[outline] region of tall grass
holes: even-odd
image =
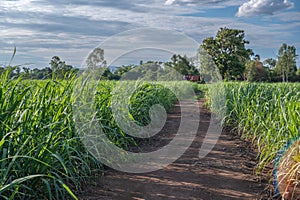
[[[274,164],[278,160],[277,157],[288,142],[299,137],[300,133],[300,83],[276,83],[272,84],[266,83],[227,83],[224,85],[226,96],[226,122],[228,126],[236,128],[241,137],[252,142],[253,145],[258,149],[259,155],[258,171],[262,171],[269,165]],[[299,167],[293,167],[298,171],[288,172],[291,174],[300,173]],[[297,164],[294,161],[294,166],[299,166],[299,160]],[[285,157],[286,160],[293,159],[292,157],[288,158]]]
[[[14,80],[8,78],[9,70],[0,76],[0,174],[0,199],[66,199],[68,196],[77,199],[72,191],[80,189],[82,183],[86,178],[92,174],[92,169],[99,168],[100,164],[87,152],[75,132],[72,111],[72,81],[67,81],[59,82],[51,80],[45,81],[24,81],[20,79]]]
[[[102,164],[91,154],[87,150],[80,139],[74,120],[74,104],[76,100],[73,94],[75,77],[69,80],[47,80],[39,81],[16,79],[9,79],[9,71],[0,75],[0,199],[77,199],[75,191],[80,190],[83,183],[89,179],[95,172],[102,169]],[[129,101],[129,111],[126,115],[138,124],[147,125],[150,121],[149,109],[155,104],[161,104],[166,110],[170,109],[176,100],[176,96],[162,84],[148,83],[135,84],[135,91]],[[135,139],[126,135],[116,122],[113,115],[111,105],[113,97],[113,90],[118,82],[100,81],[97,87],[95,106],[99,122],[110,140],[120,147],[125,148],[135,144]],[[169,82],[179,95],[184,96],[186,83]],[[118,91],[122,93],[127,91]]]
[[[259,166],[261,170],[268,164],[273,161],[279,151],[287,141],[299,136],[300,118],[300,84],[294,83],[279,83],[275,84],[255,83],[243,83],[237,84],[233,83],[225,84],[227,97],[227,111],[228,123],[232,123],[236,125],[243,138],[250,139],[256,145],[260,153],[260,159]]]

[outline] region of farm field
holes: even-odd
[[[74,120],[74,105],[77,99],[73,96],[75,79],[61,81],[49,80],[38,81],[26,80],[9,80],[7,74],[2,74],[0,80],[0,171],[0,196],[4,199],[61,199],[76,198],[80,191],[90,182],[90,178],[108,170],[92,154],[88,153],[77,132]],[[257,194],[262,188],[250,178],[253,170],[263,171],[268,166],[282,166],[280,160],[287,159],[291,165],[287,172],[277,171],[287,174],[282,182],[287,182],[283,188],[295,188],[299,180],[297,174],[299,172],[298,149],[290,151],[288,156],[282,156],[282,159],[278,159],[278,155],[286,155],[283,148],[289,140],[293,139],[299,135],[300,121],[299,117],[300,109],[300,84],[224,83],[226,98],[226,125],[234,129],[233,133],[245,140],[252,143],[253,148],[258,152],[257,158],[246,158],[246,162],[251,161],[251,167],[246,169],[238,166],[230,167],[226,176],[234,176],[234,169],[238,172],[246,182],[254,187],[253,191],[247,191],[242,188],[236,188],[243,191],[230,192],[224,191],[228,199],[238,199],[239,195],[244,195],[245,198]],[[153,105],[158,103],[171,113],[177,100],[175,95],[169,90],[155,83],[134,84],[135,92],[131,98],[128,115],[138,123],[146,126],[150,121],[149,109]],[[139,144],[134,138],[125,134],[119,127],[114,119],[110,105],[112,101],[112,90],[119,83],[111,81],[104,81],[97,84],[97,89],[95,106],[100,124],[108,138],[116,145],[125,149],[129,149]],[[186,169],[200,170],[210,163],[207,169],[212,169],[206,175],[208,180],[218,167],[225,171],[224,164],[231,162],[228,153],[235,159],[239,156],[241,162],[243,154],[239,154],[235,143],[223,135],[220,140],[225,143],[218,143],[213,153],[223,150],[227,153],[223,161],[221,155],[216,156],[220,161],[212,159],[202,163],[195,154],[186,155],[179,162],[190,166]],[[170,82],[169,84],[177,88],[179,93],[185,93],[185,83]],[[198,92],[205,92],[209,86],[193,84],[193,88]],[[186,185],[187,191],[194,194],[201,195],[195,186]],[[200,146],[203,135],[198,135],[199,142],[195,141],[196,145]],[[217,112],[219,107],[215,107],[210,109]],[[209,120],[209,114],[206,110],[207,115],[204,119]],[[205,109],[202,101],[200,109]],[[211,94],[207,91],[207,100]],[[205,129],[199,132],[205,135]],[[219,166],[213,167],[215,161]],[[218,183],[217,179],[210,184]],[[202,195],[212,195],[213,191],[212,192]],[[283,189],[288,193],[290,189]],[[233,148],[232,152],[228,147]],[[293,180],[292,184],[289,180]]]
[[[225,85],[227,98],[227,124],[236,128],[236,132],[244,139],[252,142],[253,147],[257,149],[258,153],[258,158],[257,171],[263,171],[268,166],[272,166],[273,181],[278,194],[280,192],[287,199],[294,199],[299,198],[299,171],[300,167],[299,152],[300,116],[300,83],[275,83],[271,84],[265,83],[230,83]]]
[[[0,4],[1,21],[0,44],[0,200],[96,200],[100,199],[119,200],[250,200],[300,200],[300,95],[299,22],[300,0],[182,0],[118,1],[104,0],[98,1],[2,0]]]

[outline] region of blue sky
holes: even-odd
[[[275,58],[279,48],[283,42],[297,47],[298,55],[300,51],[300,0],[140,0],[136,1],[130,0],[111,1],[107,0],[66,0],[62,1],[54,0],[0,0],[0,64],[8,64],[15,45],[17,49],[17,53],[12,64],[28,64],[33,67],[46,67],[54,55],[58,56],[69,64],[79,67],[92,49],[117,34],[139,28],[153,28],[179,32],[192,38],[200,44],[204,38],[214,36],[220,27],[237,28],[245,31],[246,39],[251,42],[247,47],[252,49],[264,59],[271,57]],[[172,45],[174,39],[165,36],[159,38],[165,43]],[[175,43],[179,49],[188,47],[183,43]],[[144,42],[145,37],[136,37],[134,41]],[[121,45],[130,46],[130,41],[125,40]],[[116,49],[120,47],[114,42]],[[163,57],[167,55],[162,53]]]

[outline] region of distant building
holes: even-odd
[[[201,76],[199,75],[184,75],[183,79],[184,77],[184,80],[186,80],[194,82],[200,82],[201,80]]]

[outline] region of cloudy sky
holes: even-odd
[[[69,64],[79,67],[92,49],[115,35],[123,32],[141,28],[154,28],[177,32],[185,35],[200,43],[204,38],[215,35],[220,26],[245,30],[246,38],[251,43],[247,47],[253,49],[255,53],[260,54],[263,59],[271,57],[275,58],[279,48],[282,43],[293,45],[300,51],[300,4],[299,0],[135,0],[121,0],[117,1],[101,0],[0,0],[0,64],[7,64],[11,57],[15,45],[18,51],[12,64],[24,64],[29,63],[33,67],[46,67],[54,55],[58,56]],[[175,44],[173,37],[162,34],[161,39],[163,43]],[[136,37],[134,41],[144,42],[152,39],[146,35],[143,37]],[[131,37],[123,40],[121,45],[130,46],[133,35]],[[178,48],[188,48],[183,42],[176,43]],[[116,41],[114,47],[119,48]],[[158,35],[153,32],[152,37]]]

